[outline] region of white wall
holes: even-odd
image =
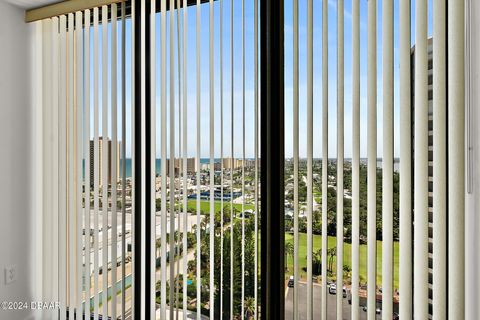
[[[5,3],[0,0],[0,301],[31,301],[33,294],[33,271],[35,267],[32,248],[33,239],[32,230],[33,185],[34,181],[32,168],[33,158],[33,111],[31,95],[32,82],[31,55],[31,48],[33,32],[33,27],[24,23],[24,10]],[[17,265],[17,280],[13,284],[5,285],[4,266],[13,264]],[[0,320],[14,320],[27,318],[31,312],[27,311],[8,312],[0,310]]]
[[[470,68],[471,76],[471,118],[466,120],[471,122],[472,152],[472,171],[468,170],[468,156],[467,159],[467,176],[472,177],[472,193],[466,195],[466,259],[465,263],[466,267],[466,319],[477,319],[480,312],[479,296],[480,280],[480,216],[480,129],[478,124],[480,123],[480,32],[480,3],[475,0],[471,0],[471,41],[471,64]],[[467,75],[468,73],[468,64],[467,66]]]

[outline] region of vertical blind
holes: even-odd
[[[131,0],[50,18],[36,23],[37,62],[40,66],[43,146],[42,162],[43,300],[60,301],[60,311],[44,311],[43,319],[119,318],[184,319],[228,319],[261,318],[259,291],[260,164],[259,153],[259,0],[159,1]],[[362,306],[368,319],[391,319],[398,313],[401,319],[464,318],[464,182],[464,1],[435,0],[431,9],[428,0],[400,1],[397,7],[392,0],[381,1],[381,23],[378,29],[377,0],[368,0],[363,18],[360,1],[292,1],[292,132],[292,199],[292,256],[293,279],[285,279],[293,289],[292,319],[362,318]],[[399,132],[399,170],[395,170],[395,132]],[[336,33],[330,31],[330,6],[336,9]],[[432,11],[433,38],[428,38],[428,12]],[[336,140],[336,155],[330,159],[330,135]],[[398,240],[394,235],[397,192],[398,196]],[[133,230],[149,235],[134,244]],[[334,65],[328,51],[333,42],[337,52]],[[306,159],[301,158],[301,141],[306,138]],[[351,29],[345,38],[345,18],[351,19]],[[306,35],[300,33],[302,17],[306,19]],[[313,54],[319,37],[322,54]],[[396,39],[399,43],[398,64],[394,57]],[[336,96],[336,107],[329,106],[330,96]],[[366,62],[366,78],[361,76],[362,62]],[[399,90],[399,106],[395,106],[395,88]],[[330,84],[333,65],[337,84]],[[362,142],[366,147],[366,160],[361,157]],[[366,103],[362,102],[362,88],[366,86]],[[346,315],[344,295],[351,304]],[[351,76],[345,76],[345,66],[351,66]],[[345,152],[351,140],[351,159]],[[299,57],[306,47],[306,63]],[[140,83],[134,84],[135,73],[140,74]],[[351,137],[344,138],[351,122]],[[313,25],[321,18],[321,31]],[[364,32],[368,41],[361,51]],[[366,141],[360,136],[366,124]],[[317,78],[323,89],[315,91]],[[317,77],[316,60],[322,67]],[[322,159],[314,156],[317,146]],[[397,16],[399,33],[394,32]],[[132,247],[141,252],[132,256]],[[376,115],[380,105],[382,120]],[[301,231],[304,216],[306,227]]]
[[[258,252],[259,164],[258,153],[259,142],[258,127],[259,113],[258,102],[258,1],[248,2],[248,9],[254,13],[252,37],[254,67],[247,81],[253,84],[253,94],[246,93],[246,38],[245,1],[229,1],[230,20],[223,1],[166,1],[140,1],[141,68],[142,92],[149,92],[151,99],[142,96],[141,118],[150,124],[150,131],[142,132],[140,151],[142,159],[149,156],[150,165],[142,171],[142,181],[150,180],[150,194],[142,198],[142,215],[145,214],[145,228],[150,228],[151,236],[143,240],[142,248],[150,248],[152,254],[141,256],[150,276],[142,277],[142,292],[150,289],[150,296],[141,300],[140,314],[150,318],[171,319],[175,317],[218,318],[258,317]],[[230,62],[225,64],[225,34],[230,40]],[[255,131],[253,139],[247,140],[246,130],[251,127]],[[246,150],[249,143],[253,144],[253,155],[247,157]],[[230,25],[230,34],[223,33],[227,21]],[[224,73],[231,74],[230,83],[225,82]],[[237,55],[241,57],[240,69],[235,63]],[[241,79],[241,91],[236,88],[237,79]],[[242,30],[241,35],[233,31],[238,27]],[[226,149],[230,151],[230,157],[224,157]],[[209,24],[201,23],[205,16]],[[195,15],[191,25],[189,17]],[[229,112],[230,122],[225,121]],[[253,102],[247,106],[247,98]],[[193,90],[188,85],[194,82]],[[227,140],[229,130],[230,145]]]
[[[41,319],[71,319],[128,318],[131,301],[132,268],[131,261],[132,207],[131,148],[126,146],[132,141],[131,120],[133,109],[130,105],[130,91],[131,81],[127,81],[127,65],[131,64],[131,59],[127,60],[126,43],[132,24],[126,22],[126,2],[121,2],[67,14],[36,22],[36,62],[41,69],[42,80],[39,85],[42,95],[43,157],[43,210],[43,280],[42,299],[46,301],[58,301],[61,309],[42,311]]]
[[[46,254],[44,272],[54,284],[45,286],[44,297],[60,301],[60,313],[50,312],[43,318],[80,319],[86,318],[105,319],[159,318],[163,319],[259,317],[258,284],[259,171],[258,40],[258,1],[229,1],[227,9],[223,1],[154,1],[138,0],[113,3],[36,22],[42,78],[41,83],[45,149],[44,162],[44,236],[53,247],[44,247]],[[205,11],[208,18],[208,29],[200,24]],[[208,109],[202,94],[207,85]],[[197,44],[191,46],[190,28]],[[228,41],[230,45],[230,59],[226,59]],[[189,23],[188,15],[193,16],[194,28]],[[208,72],[204,74],[203,65],[208,65]],[[247,58],[253,60],[253,65],[247,65]],[[193,78],[196,86],[188,87]],[[149,236],[136,237],[134,232]],[[138,72],[140,81],[134,83]],[[247,53],[247,45],[254,48]],[[189,53],[193,49],[196,59]]]
[[[358,1],[304,1],[292,0],[290,14],[292,26],[292,43],[286,43],[287,50],[292,50],[291,61],[286,61],[286,77],[292,80],[292,100],[285,103],[292,106],[291,131],[286,133],[291,139],[292,162],[286,159],[286,179],[292,178],[292,201],[285,204],[292,207],[292,240],[293,268],[288,290],[293,290],[293,298],[286,292],[286,316],[295,319],[394,318],[399,315],[400,319],[443,319],[464,317],[464,183],[464,1],[433,1],[433,8],[428,0],[404,1]],[[336,155],[332,156],[329,141],[336,141]],[[430,11],[433,30],[432,37],[428,36]],[[329,104],[331,95],[336,96],[336,105],[333,109]],[[306,246],[306,263],[302,259],[301,246]],[[314,90],[316,82],[323,87],[320,93]],[[330,31],[332,19],[337,23],[334,32]],[[336,60],[328,52],[335,46]],[[304,200],[299,195],[303,188],[307,191]],[[315,159],[317,145],[322,155]],[[362,73],[362,64],[366,65],[366,78]],[[335,66],[336,76],[332,76],[331,66]],[[351,132],[352,136],[345,140],[345,132]],[[330,85],[331,79],[336,79],[336,85]],[[351,25],[351,30],[345,32],[346,25]],[[350,69],[345,77],[345,65]],[[397,45],[399,57],[394,56]],[[395,153],[396,142],[400,153]],[[335,269],[329,262],[336,261]],[[362,145],[366,146],[364,159]],[[317,110],[322,120],[317,120]],[[399,99],[394,98],[398,89]],[[366,140],[361,139],[364,130]],[[306,90],[300,87],[305,82]]]

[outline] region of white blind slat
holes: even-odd
[[[383,72],[383,133],[382,186],[382,282],[382,317],[388,319],[393,318],[393,213],[393,181],[394,145],[393,132],[394,128],[393,101],[394,94],[393,69],[394,64],[393,45],[394,34],[393,29],[393,1],[388,0],[383,2],[382,23],[383,28],[382,35],[383,64],[382,68]]]
[[[258,189],[259,181],[258,177],[259,167],[259,161],[258,157],[259,149],[259,110],[258,105],[259,99],[258,90],[258,81],[259,77],[258,72],[259,67],[258,58],[258,0],[254,0],[254,78],[254,110],[255,114],[254,118],[255,124],[255,134],[254,136],[255,140],[254,145],[255,151],[255,187],[254,204],[255,208],[254,245],[254,301],[255,304],[254,309],[254,319],[258,320],[258,224],[259,202],[259,187]],[[223,165],[223,159],[221,164]],[[222,170],[223,173],[223,166]]]
[[[224,151],[224,125],[223,102],[223,0],[220,0],[220,46],[220,53],[219,57],[220,69],[220,137],[220,161],[221,175],[220,179],[221,195],[221,209],[220,216],[221,214],[220,237],[220,289],[219,287],[220,303],[219,309],[220,311],[221,319],[223,319],[223,307],[224,299],[223,301],[224,289],[223,291],[224,283],[223,281],[224,277],[224,197],[224,167],[223,163]]]
[[[66,137],[67,132],[66,121],[67,114],[66,111],[66,89],[67,77],[65,72],[67,63],[66,58],[66,16],[60,16],[60,36],[59,40],[60,50],[60,64],[59,68],[60,72],[59,81],[59,165],[59,237],[66,240],[67,234],[67,185],[66,176],[61,172],[66,172],[67,168],[66,146],[67,142]],[[60,315],[61,320],[66,320],[67,293],[67,252],[66,241],[61,241],[59,245],[59,277]]]
[[[328,5],[327,1],[323,1],[322,4],[322,248],[328,248],[327,228],[328,222],[327,214],[328,214],[327,196],[328,184]],[[327,264],[322,262],[321,271],[322,280],[321,299],[321,320],[327,320]],[[323,249],[321,260],[323,261],[327,261],[327,250]]]
[[[196,279],[197,283],[196,292],[196,300],[197,320],[200,320],[201,308],[201,263],[200,259],[201,253],[201,241],[200,226],[201,222],[200,215],[200,200],[201,196],[200,181],[200,157],[201,147],[200,149],[201,141],[200,137],[201,123],[200,118],[201,110],[200,69],[201,71],[200,58],[201,41],[200,34],[201,21],[200,0],[197,0],[196,5],[196,112],[196,126],[197,130],[196,149],[196,179],[197,185],[196,220],[197,224],[196,233],[197,250],[196,263]]]
[[[344,218],[343,214],[344,208],[343,197],[344,199],[344,155],[344,0],[338,0],[337,5],[337,93],[337,228],[336,232],[337,236],[337,280],[336,303],[336,312],[338,320],[343,319],[343,267],[344,263],[343,256],[343,246]]]
[[[176,190],[175,185],[175,116],[175,87],[174,83],[175,79],[175,58],[174,51],[175,47],[174,28],[174,1],[169,1],[170,4],[169,19],[170,24],[169,29],[170,32],[169,37],[170,42],[169,47],[170,66],[169,73],[170,79],[169,84],[170,92],[169,96],[170,100],[170,110],[169,114],[170,118],[169,131],[170,144],[169,171],[169,191],[170,196],[169,207],[170,239],[169,258],[169,269],[170,273],[169,282],[169,295],[170,319],[174,319],[174,314],[173,310],[175,305],[174,287],[175,281],[175,241],[174,237],[175,231],[175,194]]]
[[[59,276],[59,258],[60,238],[59,223],[60,219],[59,202],[59,145],[59,129],[60,125],[59,110],[60,105],[59,96],[59,39],[59,17],[53,17],[52,20],[52,77],[52,106],[53,110],[52,115],[53,122],[52,124],[53,136],[52,167],[53,168],[52,175],[53,187],[52,185],[53,199],[53,217],[52,221],[53,225],[53,241],[52,248],[53,252],[52,279],[52,285],[53,289],[52,294],[52,299],[55,301],[60,301]]]
[[[453,319],[465,319],[465,186],[465,87],[465,1],[448,1],[447,11],[448,15],[446,20],[448,21],[447,29],[448,53],[447,63],[448,69],[448,83],[447,87],[448,97],[448,209],[449,214],[448,225],[448,318]]]
[[[410,18],[410,1],[401,1],[399,10],[401,27],[400,30],[400,104],[401,109],[400,116],[400,180],[399,199],[400,231],[399,252],[400,257],[399,266],[399,290],[402,294],[399,304],[399,314],[402,314],[402,318],[409,319],[413,318],[412,273],[412,209],[411,176],[412,172],[411,163],[411,87],[410,45],[411,43]]]
[[[294,320],[298,320],[299,315],[298,306],[298,290],[299,270],[298,257],[299,243],[298,220],[299,207],[298,200],[298,186],[299,182],[298,177],[299,153],[299,57],[299,39],[298,0],[293,0],[293,18],[292,16],[293,24],[293,149],[294,169],[294,173],[293,177],[294,181],[294,257],[293,255],[294,263],[294,281],[293,312]]]
[[[210,191],[209,195],[210,203],[209,240],[209,300],[210,318],[214,319],[214,300],[215,286],[214,282],[215,266],[214,252],[215,238],[215,196],[214,198],[215,187],[214,150],[215,148],[214,143],[215,127],[214,83],[214,11],[213,0],[209,0],[209,5],[209,106],[210,104],[209,113],[210,118],[209,129],[209,138],[210,176]]]
[[[309,320],[313,319],[313,285],[312,274],[313,235],[312,231],[313,223],[313,171],[312,167],[313,163],[313,1],[309,0],[307,3],[307,65],[307,144],[307,319]]]
[[[136,146],[134,137],[136,128],[135,123],[137,115],[134,106],[134,99],[136,91],[135,89],[135,85],[132,81],[131,88],[131,102],[130,106],[131,108],[130,112],[131,118],[131,154],[134,155],[135,153]],[[135,38],[135,33],[136,31],[134,27],[136,23],[135,18],[135,0],[131,0],[131,35],[132,39],[131,58],[131,75],[135,74],[136,67],[134,62],[135,60],[135,43],[139,40]],[[136,172],[135,168],[137,159],[132,155],[131,162],[131,217],[135,216],[136,212],[135,208],[136,206],[134,194],[134,187],[137,183],[135,178]],[[131,302],[129,304],[133,320],[135,320],[135,312],[138,307],[132,303],[136,299],[135,294],[135,290],[131,290]],[[132,257],[135,257],[135,237],[131,236]],[[132,284],[136,284],[136,277],[135,272],[131,272]],[[131,270],[135,270],[137,262],[132,258],[131,266]],[[132,219],[131,226],[131,231],[136,230],[135,219]]]
[[[117,105],[117,22],[117,4],[112,4],[111,7],[111,89],[111,132],[112,140],[110,164],[111,168],[111,225],[111,270],[110,285],[112,289],[111,292],[111,315],[113,319],[117,319],[117,291],[116,287],[117,279],[117,263],[118,259],[117,254],[117,222],[118,218],[117,205],[117,188],[118,176],[117,172],[119,156],[118,144]]]
[[[102,95],[102,127],[101,160],[102,214],[102,268],[102,315],[108,315],[108,239],[108,232],[109,228],[108,223],[108,209],[109,205],[108,196],[108,161],[109,157],[108,153],[109,149],[108,118],[108,6],[102,6],[102,35],[101,39],[102,45],[102,54],[101,63],[102,77],[101,75],[102,83],[101,93]]]
[[[352,0],[352,50],[353,54],[352,69],[352,136],[353,151],[352,158],[352,248],[352,280],[351,292],[352,302],[352,320],[359,320],[359,263],[360,259],[359,254],[360,218],[360,194],[359,181],[360,159],[360,31],[360,5],[359,0]]]
[[[416,2],[416,29],[414,54],[415,58],[414,71],[414,171],[414,241],[415,245],[414,256],[414,270],[413,277],[414,299],[414,317],[420,319],[426,319],[428,316],[428,72],[427,49],[427,21],[428,13],[426,0],[420,0]]]
[[[95,320],[98,320],[99,304],[99,290],[100,286],[99,281],[99,186],[100,182],[99,175],[100,172],[99,167],[99,76],[98,72],[99,68],[99,34],[98,30],[99,18],[99,12],[98,8],[94,8],[94,24],[93,22],[94,30],[94,50],[93,54],[94,60],[94,66],[93,70],[94,74],[93,82],[94,94],[94,161],[93,163],[94,169],[94,234],[93,238],[94,244],[94,314]]]
[[[182,179],[183,168],[182,153],[182,119],[183,117],[182,110],[182,51],[181,47],[182,41],[181,42],[180,16],[181,0],[177,0],[176,3],[177,8],[176,13],[176,18],[177,36],[176,40],[177,44],[177,65],[178,63],[177,72],[178,94],[178,161],[179,165],[178,176],[178,186],[177,193],[182,199],[182,190],[180,186]],[[179,297],[179,288],[181,284],[177,279],[175,287],[175,319],[178,319],[180,311],[178,307]],[[182,230],[181,223],[181,212],[180,208],[177,212],[177,229],[179,236]],[[175,265],[177,275],[180,275],[180,253],[177,253],[176,266]],[[180,247],[179,243],[180,239],[176,239],[178,251]]]
[[[161,3],[161,79],[161,161],[164,165],[161,166],[161,244],[161,264],[162,268],[161,277],[161,307],[160,318],[166,318],[166,302],[167,292],[166,294],[167,282],[166,272],[164,269],[167,264],[166,259],[167,251],[166,253],[167,244],[166,240],[167,228],[167,209],[166,205],[167,193],[166,191],[167,187],[167,151],[166,110],[167,106],[166,85],[166,1],[162,0]]]
[[[151,1],[150,16],[149,15],[150,31],[150,54],[150,59],[148,67],[150,68],[150,136],[150,147],[151,153],[149,161],[150,161],[150,170],[149,174],[150,184],[150,188],[149,192],[151,193],[150,206],[151,215],[150,226],[149,225],[151,235],[150,244],[150,261],[148,262],[150,265],[150,277],[151,281],[149,285],[150,297],[156,297],[156,258],[156,241],[157,237],[156,232],[156,105],[157,107],[156,98],[156,25],[156,1]],[[156,319],[156,303],[150,303],[150,319]]]
[[[446,124],[447,120],[446,115],[446,93],[447,89],[446,78],[446,1],[435,1],[433,4],[433,77],[433,141],[433,191],[434,195],[433,200],[433,244],[434,248],[433,253],[433,312],[435,319],[442,320],[447,319],[447,236],[446,232],[447,222],[447,179],[446,175],[447,171],[447,154],[446,149],[447,145]]]
[[[51,59],[52,53],[52,20],[45,20],[39,23],[41,30],[41,36],[43,40],[41,47],[42,52],[38,54],[41,58],[42,70],[41,74],[43,87],[42,88],[41,105],[43,105],[43,113],[38,117],[42,119],[42,139],[47,140],[52,136],[52,113],[53,115],[52,102],[53,98],[52,93],[52,63]],[[43,216],[41,222],[45,231],[42,238],[39,242],[39,247],[49,247],[53,245],[52,212],[53,200],[49,191],[54,187],[50,178],[53,170],[51,158],[52,148],[51,144],[45,143],[41,152],[41,158],[42,177],[41,179],[42,189],[46,190],[42,202],[42,206]],[[41,269],[39,273],[41,276],[41,283],[50,282],[53,276],[51,273],[52,269],[50,265],[52,257],[48,250],[42,249],[42,257],[45,261],[45,265]],[[42,286],[41,295],[44,299],[51,297],[52,289],[48,286]],[[49,311],[42,311],[43,316],[47,315]]]
[[[188,27],[187,12],[187,0],[183,0],[183,81],[183,142],[182,146],[183,158],[183,214],[184,216],[183,237],[183,308],[184,320],[186,320],[187,305],[188,301],[187,292],[187,282],[188,262],[186,258],[188,246],[187,245],[187,238],[189,214],[187,208],[187,151],[188,151],[187,144],[187,131],[188,119],[187,84],[187,31]]]
[[[85,247],[84,253],[85,255],[85,264],[84,268],[85,276],[85,305],[84,310],[86,314],[90,314],[91,280],[91,232],[91,208],[90,204],[91,200],[91,182],[90,173],[92,169],[90,163],[91,160],[90,147],[90,98],[91,94],[90,87],[90,26],[91,12],[88,8],[84,13],[85,22],[84,33],[84,94],[85,92],[84,119],[83,123],[84,125],[84,161],[85,165],[84,184],[85,192],[84,217],[85,221],[84,225]]]
[[[127,135],[126,126],[127,122],[126,103],[126,63],[126,32],[125,9],[125,2],[122,2],[121,7],[121,104],[121,135],[122,133],[121,142],[121,171],[121,183],[122,187],[121,196],[121,255],[121,304],[120,315],[121,319],[125,319],[126,299],[126,286],[125,282],[126,276],[126,198],[126,187],[127,183],[126,178],[126,145]]]
[[[140,120],[139,122],[141,127],[140,134],[140,158],[141,164],[144,164],[151,159],[146,159],[146,151],[147,145],[145,128],[147,124],[146,113],[147,99],[146,92],[146,81],[147,63],[151,62],[146,60],[146,51],[147,41],[151,40],[146,38],[146,31],[149,20],[147,16],[147,5],[146,0],[140,0],[140,55],[140,86],[141,92],[137,93],[140,97],[140,108],[139,112]],[[146,235],[147,229],[151,227],[146,225],[147,215],[146,210],[150,203],[147,203],[147,194],[152,192],[147,189],[140,193],[140,210],[142,211],[137,214],[141,216],[141,226],[139,228],[142,235]],[[142,315],[146,315],[147,312],[151,313],[151,309],[147,310],[146,292],[150,290],[149,284],[146,283],[147,272],[141,272],[140,278],[141,296],[139,306]],[[140,165],[140,179],[139,184],[145,189],[147,179],[150,179],[150,174],[145,165]],[[139,262],[142,270],[146,270],[147,264],[150,264],[146,254],[142,254]],[[141,237],[139,246],[142,253],[146,253],[147,240],[146,237]]]
[[[367,45],[367,54],[368,58],[367,65],[367,118],[368,116],[367,147],[368,164],[367,175],[367,239],[367,249],[368,253],[367,262],[367,316],[369,320],[375,319],[376,301],[376,181],[377,135],[377,73],[377,44],[376,35],[377,29],[376,25],[377,13],[377,4],[376,0],[370,0],[367,5],[367,30],[368,34]]]
[[[83,243],[83,212],[82,208],[83,204],[82,178],[83,172],[82,160],[83,146],[83,116],[83,77],[84,73],[83,66],[83,33],[82,12],[75,12],[75,29],[74,33],[75,39],[75,102],[75,151],[75,181],[76,201],[75,220],[76,228],[76,274],[76,302],[75,307],[77,314],[82,312],[83,288],[83,261],[82,257],[84,244]]]
[[[75,146],[74,131],[75,128],[74,123],[75,119],[74,114],[74,108],[75,98],[74,87],[75,83],[74,76],[74,16],[72,12],[68,16],[67,45],[67,166],[67,170],[68,216],[68,276],[69,274],[68,286],[69,290],[68,295],[68,303],[70,316],[76,304],[76,287],[75,282],[76,270],[75,259],[76,261],[75,233],[76,235],[75,226],[76,225],[75,218],[76,209],[75,202],[76,198],[75,187],[75,155],[74,150]]]
[[[233,304],[234,292],[233,288],[234,288],[233,282],[234,278],[234,261],[233,257],[234,247],[234,242],[233,237],[234,233],[233,220],[234,218],[233,201],[234,161],[234,99],[234,29],[234,8],[233,1],[231,1],[230,6],[230,42],[231,66],[230,92],[231,104],[231,147],[230,170],[230,191],[231,195],[230,200],[230,221],[231,219],[230,228],[230,307],[230,320],[233,320],[233,313],[234,309]]]

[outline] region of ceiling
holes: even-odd
[[[1,1],[17,6],[24,9],[31,9],[41,7],[50,4],[60,2],[59,0],[0,0]]]

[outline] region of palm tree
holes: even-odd
[[[285,263],[285,269],[288,270],[288,259],[289,255],[292,256],[293,256],[294,251],[294,247],[292,242],[287,242],[285,245],[285,252],[286,256]]]
[[[327,254],[329,257],[329,268],[330,272],[333,272],[333,260],[335,257],[337,253],[336,252],[336,247],[332,247],[327,250]]]
[[[252,319],[255,313],[255,299],[252,297],[247,297],[245,300],[244,306],[245,308],[245,315],[246,319]]]

